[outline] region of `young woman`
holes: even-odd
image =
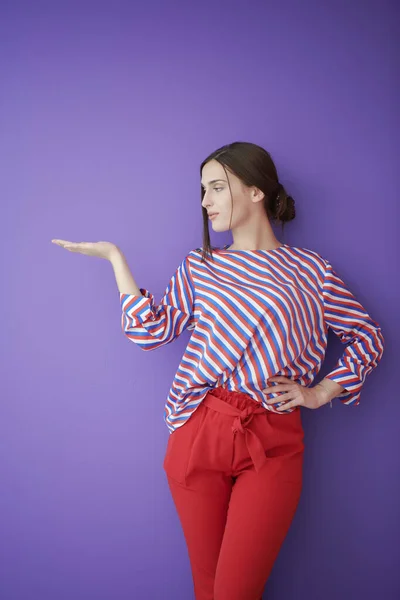
[[[144,350],[152,350],[171,342],[186,329],[193,331],[166,400],[164,418],[170,434],[163,465],[188,547],[196,600],[259,600],[297,508],[301,493],[304,446],[300,407],[316,409],[338,397],[345,405],[358,405],[364,380],[382,357],[384,340],[379,324],[371,318],[327,260],[313,250],[281,243],[272,232],[271,221],[285,223],[295,217],[294,202],[278,179],[277,171],[269,152],[253,143],[236,142],[215,150],[200,166],[203,222],[203,247],[190,250],[174,273],[158,306],[149,290],[137,287],[121,250],[110,242],[80,243],[52,240],[67,249],[108,259],[113,265],[122,307],[122,328],[127,337]],[[332,329],[346,346],[334,369],[318,385],[312,385],[326,354],[328,328]],[[208,219],[216,232],[232,230],[233,245],[211,249]]]

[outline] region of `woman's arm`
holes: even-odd
[[[318,386],[324,390],[325,398],[325,403],[329,402],[332,409],[332,399],[342,394],[343,393],[347,393],[347,390],[343,386],[332,380],[326,377],[318,383],[316,387]]]
[[[372,319],[365,309],[354,296],[341,278],[335,271],[327,260],[323,287],[324,307],[324,318],[326,323],[346,346],[345,350],[332,371],[328,373],[323,381],[329,380],[343,386],[344,390],[338,396],[343,403],[358,405],[360,401],[361,388],[367,376],[377,365],[383,355],[384,341],[381,329],[377,322]]]
[[[183,260],[171,278],[160,303],[156,306],[153,294],[145,288],[139,288],[133,278],[123,254],[119,251],[112,255],[111,261],[120,294],[120,300],[122,311],[121,324],[124,334],[144,350],[152,350],[171,342],[179,336],[185,328],[194,329],[194,286],[191,276],[188,257]]]
[[[110,257],[110,261],[112,265],[117,285],[120,293],[142,296],[140,289],[137,285],[130,270],[124,255],[118,247],[115,247]]]

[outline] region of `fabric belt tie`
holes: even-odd
[[[250,456],[253,462],[256,471],[259,472],[260,470],[267,461],[265,450],[261,441],[257,435],[248,427],[252,420],[255,414],[265,414],[269,411],[254,401],[255,407],[247,406],[245,409],[241,410],[213,395],[209,392],[202,402],[210,408],[224,414],[235,417],[232,427],[233,434],[238,432],[245,435],[245,442]],[[272,430],[272,425],[270,425]]]

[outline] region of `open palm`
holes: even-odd
[[[70,251],[97,257],[109,260],[117,248],[115,244],[106,241],[92,242],[74,242],[58,239],[53,239],[52,243],[60,246]]]

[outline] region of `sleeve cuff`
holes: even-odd
[[[120,300],[122,312],[122,316],[127,318],[129,320],[130,326],[139,324],[147,320],[156,320],[152,308],[154,305],[154,296],[150,291],[144,288],[139,288],[142,295],[130,294],[120,292]]]
[[[354,375],[354,373],[345,369],[346,368],[339,367],[324,377],[327,378],[339,384],[346,389],[334,398],[339,400],[344,403],[358,405],[360,402],[360,396],[363,383],[358,380]]]

